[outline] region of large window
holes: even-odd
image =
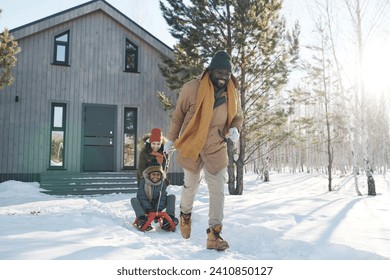
[[[137,108],[125,108],[124,113],[124,132],[123,155],[123,165],[124,169],[136,169],[136,164],[135,160],[136,156],[136,141],[137,137],[136,133],[137,129]]]
[[[69,65],[69,47],[70,35],[69,30],[65,32],[60,34],[56,36],[55,35],[54,48],[54,59],[53,63],[55,64],[64,65]]]
[[[125,62],[125,71],[128,72],[137,72],[138,70],[138,47],[130,41],[131,40],[126,39],[126,43]]]
[[[65,146],[66,116],[66,103],[52,103],[51,108],[51,124],[50,147],[50,152],[49,169],[64,169],[65,165],[64,166],[65,160],[64,156],[65,154]]]

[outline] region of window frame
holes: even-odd
[[[122,168],[125,170],[133,170],[137,169],[137,156],[138,152],[137,147],[138,149],[137,140],[137,136],[138,116],[138,108],[134,107],[124,107],[123,116],[123,138],[122,147],[123,151],[122,156]],[[135,164],[126,166],[125,163],[125,153],[126,147],[125,149],[126,141],[126,134],[132,134],[134,139],[134,163]],[[134,121],[133,119],[134,129],[130,130],[126,128],[126,116],[128,111],[134,112]]]
[[[69,66],[69,62],[70,44],[70,30],[68,30],[59,34],[54,37],[54,45],[53,60],[53,64],[58,65]],[[58,49],[60,46],[65,47],[65,56],[64,61],[59,60],[57,59]],[[59,38],[65,35],[66,35],[67,35],[67,41],[65,42],[56,40]]]
[[[59,170],[57,169],[63,170],[67,168],[65,168],[66,158],[66,125],[67,107],[67,103],[53,102],[52,101],[51,106],[50,133],[49,156],[49,160],[48,164],[49,166],[48,170]],[[53,132],[56,132],[61,133],[61,131],[63,136],[62,149],[62,165],[52,165],[52,150]],[[55,109],[57,108],[62,108],[62,114],[61,119],[62,123],[61,126],[54,126],[57,122],[55,118]]]
[[[139,49],[137,45],[127,38],[126,37],[125,44],[125,72],[134,73],[138,73],[138,63],[139,53]],[[128,56],[131,56],[134,55],[134,67],[129,67],[127,62],[128,60]],[[130,45],[133,47],[132,51],[129,47],[128,49],[128,45]]]

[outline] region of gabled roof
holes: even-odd
[[[18,40],[53,27],[97,11],[102,11],[125,28],[138,35],[140,39],[162,52],[167,56],[172,56],[172,49],[132,20],[107,2],[103,0],[93,0],[55,14],[10,30],[16,40]]]

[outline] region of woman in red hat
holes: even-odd
[[[164,171],[166,168],[166,164],[167,160],[165,156],[163,151],[164,147],[164,143],[168,140],[162,135],[162,132],[160,128],[153,128],[150,133],[145,134],[141,139],[141,141],[139,145],[140,149],[139,161],[138,165],[137,176],[138,183],[142,177],[144,171],[152,160],[155,159],[162,167]]]

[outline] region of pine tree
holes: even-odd
[[[284,18],[279,15],[282,5],[282,0],[191,0],[188,5],[182,0],[167,0],[167,5],[160,1],[160,7],[167,22],[171,28],[170,33],[179,41],[174,47],[175,61],[165,60],[165,65],[160,67],[170,87],[176,94],[184,82],[200,74],[203,69],[208,65],[208,60],[218,50],[226,50],[231,56],[235,69],[233,73],[237,78],[239,83],[239,94],[241,98],[241,106],[244,113],[244,122],[237,151],[238,155],[234,158],[234,145],[228,141],[229,165],[229,193],[234,194],[242,194],[244,166],[251,158],[252,154],[271,138],[269,134],[272,127],[280,127],[280,123],[286,120],[285,115],[288,110],[278,103],[278,96],[283,85],[287,83],[289,74],[297,60],[299,48],[298,39],[300,26],[296,25],[292,32],[287,31]],[[233,174],[237,171],[237,177]]]
[[[16,54],[21,51],[19,46],[18,48],[18,43],[14,40],[13,36],[9,34],[9,32],[6,28],[0,35],[0,89],[1,89],[12,84],[13,80],[12,72],[12,68],[16,65]],[[0,12],[1,15],[1,9]]]

